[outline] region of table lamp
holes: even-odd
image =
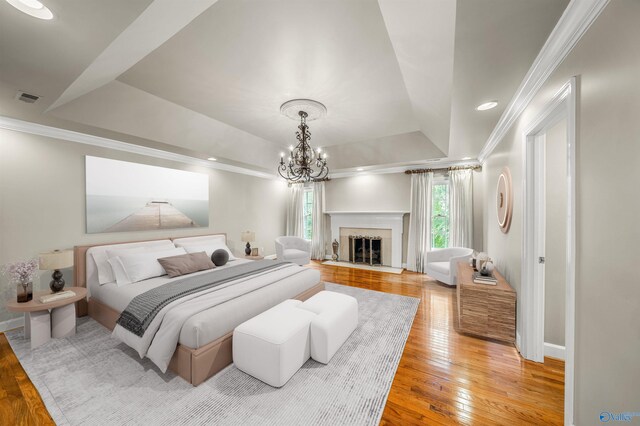
[[[249,231],[243,231],[241,235],[241,241],[246,242],[245,254],[248,256],[251,255],[251,249],[250,242],[256,241],[255,240],[255,232]]]
[[[49,285],[52,292],[56,293],[60,291],[64,288],[65,283],[61,269],[72,267],[74,264],[74,255],[73,250],[54,250],[54,251],[42,253],[39,256],[39,270],[54,270],[52,276],[52,280]]]

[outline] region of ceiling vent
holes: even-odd
[[[30,94],[22,91],[18,91],[15,97],[15,99],[28,103],[32,104],[39,100],[40,97],[36,95]]]

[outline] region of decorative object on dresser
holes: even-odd
[[[33,299],[33,279],[38,278],[38,263],[37,259],[31,259],[26,261],[20,261],[4,265],[1,270],[2,274],[8,277],[10,283],[16,283],[17,303],[26,303]]]
[[[321,181],[327,178],[329,171],[327,164],[327,153],[322,154],[321,147],[314,151],[311,147],[309,143],[311,136],[307,122],[326,116],[327,111],[325,106],[319,102],[308,99],[296,99],[285,102],[281,106],[281,113],[291,119],[300,120],[299,130],[296,135],[298,142],[295,147],[292,144],[289,148],[289,154],[288,161],[285,163],[285,154],[281,153],[280,162],[278,166],[278,173],[290,183],[300,182]]]
[[[42,253],[39,256],[39,269],[44,270],[53,270],[52,279],[49,284],[51,291],[55,293],[60,291],[65,287],[65,282],[61,269],[72,267],[74,265],[73,250],[54,250],[54,251]]]
[[[252,255],[251,251],[251,247],[250,243],[254,241],[255,241],[255,232],[249,231],[244,231],[241,235],[241,241],[246,242],[245,254],[248,256]]]
[[[332,243],[332,250],[333,254],[332,255],[332,259],[333,261],[337,261],[339,257],[338,255],[339,251],[339,243],[336,238]]]
[[[498,178],[496,199],[497,219],[500,230],[504,233],[508,233],[512,217],[513,203],[512,180],[509,168],[505,166]]]
[[[284,260],[296,263],[302,266],[308,264],[311,258],[311,242],[302,238],[290,236],[284,236],[276,238],[275,243],[276,252],[278,260]]]
[[[60,297],[63,293],[58,293],[52,294],[48,291],[36,292],[35,299],[25,303],[12,302],[5,305],[8,311],[24,313],[24,329],[25,337],[31,339],[31,349],[35,348],[47,342],[52,338],[61,338],[74,335],[76,330],[76,312],[75,303],[86,298],[87,292],[86,288],[70,287],[65,293],[74,293],[69,296]],[[54,300],[47,299],[50,295]],[[44,303],[40,300],[48,300]]]
[[[426,264],[425,273],[431,277],[447,285],[456,285],[457,269],[457,264],[461,262],[466,264],[473,253],[472,248],[453,247],[449,248],[432,250],[426,253]]]
[[[515,343],[516,309],[516,292],[496,269],[492,272],[496,280],[496,285],[490,285],[474,283],[473,276],[474,272],[471,266],[465,262],[459,262],[458,267],[457,301],[459,332],[503,341],[511,343]]]

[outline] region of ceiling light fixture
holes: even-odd
[[[356,171],[361,172],[365,170],[362,168],[357,168]]]
[[[477,106],[476,109],[478,111],[482,111],[489,110],[495,108],[498,104],[498,102],[496,101],[490,101]]]
[[[36,0],[5,0],[10,4],[17,9],[24,13],[36,18],[44,20],[50,20],[53,18],[53,14],[50,9],[45,6],[40,1]]]
[[[327,166],[327,154],[322,152],[321,147],[314,151],[311,147],[309,143],[311,136],[307,122],[322,117],[326,116],[326,107],[319,102],[307,99],[296,99],[284,103],[281,107],[281,113],[286,116],[293,119],[300,119],[300,124],[296,133],[298,142],[295,147],[292,144],[289,148],[289,156],[286,163],[282,152],[278,168],[278,173],[290,183],[301,182],[320,181],[324,179],[328,176],[329,170]]]
[[[212,161],[217,161],[217,159],[213,157],[208,157],[207,160]]]
[[[466,157],[462,158],[462,160],[470,160],[473,158],[471,157]]]

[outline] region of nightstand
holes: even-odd
[[[75,296],[47,303],[40,303],[39,297],[52,293],[49,291],[34,292],[33,300],[25,303],[10,302],[6,304],[7,310],[14,312],[20,312],[24,313],[24,333],[26,338],[30,338],[31,342],[31,349],[35,348],[47,342],[52,338],[61,338],[75,335],[76,329],[76,312],[75,303],[86,298],[87,292],[87,288],[77,287],[68,287],[63,289],[75,292]]]

